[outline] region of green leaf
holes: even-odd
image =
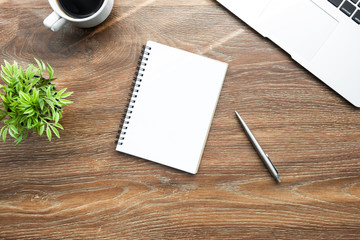
[[[8,76],[12,76],[12,67],[10,63],[5,60],[4,63],[5,61],[5,71],[3,72],[7,73]]]
[[[17,129],[14,125],[10,125],[9,128],[12,129],[10,130],[16,134],[20,134],[19,133]]]
[[[7,141],[6,140],[7,133],[8,129],[7,126],[4,126],[1,130],[1,134],[3,142]]]
[[[55,111],[54,118],[54,122],[57,123],[58,123],[59,119],[59,117],[60,117],[58,112]]]
[[[26,120],[28,117],[29,116],[25,115],[23,116],[22,116],[19,122],[19,123],[23,125],[26,124]]]
[[[10,85],[11,83],[11,78],[9,76],[2,73],[1,72],[1,77],[7,85]]]
[[[24,114],[28,114],[26,115],[34,114],[34,109],[32,108],[28,108],[27,110],[22,113]]]
[[[61,95],[61,98],[65,98],[73,94],[73,92],[67,92],[69,93],[65,93]]]
[[[59,138],[60,138],[60,136],[58,130],[54,127],[50,125],[51,128],[55,135]]]
[[[11,118],[15,118],[16,116],[17,115],[13,112],[8,112],[8,114]],[[5,121],[4,120],[4,122],[5,122]]]
[[[13,138],[17,138],[16,134],[17,135],[14,131],[13,131],[11,127],[12,126],[11,124],[8,130],[8,131],[11,137],[12,135]]]
[[[38,124],[39,122],[37,117],[33,117],[32,120],[33,121],[32,128],[35,128]]]
[[[16,144],[16,146],[21,142],[23,138],[21,134],[17,139],[16,142],[15,146]]]
[[[26,110],[24,109],[27,109],[31,107],[31,105],[27,102],[26,102],[23,100],[19,99],[18,102],[19,103],[13,102],[13,106],[15,107],[18,106],[19,108],[20,109],[24,111]]]
[[[19,94],[20,98],[21,98],[27,101],[28,102],[32,101],[31,100],[30,96],[26,93],[22,92],[24,91],[19,91]]]
[[[11,76],[10,72],[9,71],[8,67],[6,67],[6,65],[7,61],[5,59],[5,66],[1,65],[2,72],[6,74],[7,76]]]
[[[33,79],[31,83],[31,86],[35,86],[39,81],[41,79],[36,77],[34,78]]]
[[[40,132],[38,132],[40,136],[43,134],[45,127],[44,123],[43,125],[40,126],[39,131]]]
[[[44,108],[44,100],[43,99],[39,99],[39,101],[40,109],[43,110]]]
[[[0,96],[3,101],[3,102],[8,103],[9,102],[5,96],[1,95]]]
[[[42,70],[42,65],[38,59],[34,58],[34,59],[36,62],[38,66],[40,72],[38,73],[41,75],[42,75],[43,69]]]
[[[73,103],[72,101],[65,99],[60,99],[59,102],[63,104],[64,105],[65,105]]]
[[[39,99],[39,91],[35,88],[34,87],[32,94],[32,101],[33,103],[37,103]]]
[[[26,86],[24,90],[24,92],[28,94],[30,91],[32,87],[30,84]]]
[[[59,91],[58,91],[56,95],[57,97],[62,95],[67,89],[68,88],[64,88],[62,89]]]
[[[50,119],[54,121],[55,119],[55,112],[56,114],[55,108],[53,109],[51,109],[51,113],[52,119]]]
[[[63,130],[64,129],[62,125],[59,123],[54,123],[53,125],[58,128],[62,129]]]
[[[21,80],[25,80],[26,78],[25,74],[21,66],[20,65],[19,76],[21,79]]]
[[[12,67],[13,72],[13,76],[16,75],[17,75],[18,69],[18,65],[16,61],[14,61]]]
[[[46,94],[48,98],[49,97],[50,99],[51,95],[51,90],[52,86],[48,86],[46,90]]]
[[[28,135],[28,130],[26,129],[24,129],[23,135],[23,139],[26,139]]]
[[[27,128],[30,129],[32,128],[32,123],[31,118],[28,118],[27,123]]]
[[[6,117],[7,116],[7,112],[2,110],[0,110],[0,121]],[[0,135],[1,135],[1,134],[0,133]]]
[[[49,75],[49,79],[52,79],[54,75],[54,71],[52,67],[48,64],[46,65],[48,66],[47,69]]]
[[[46,130],[47,138],[48,136],[49,141],[51,141],[52,134],[50,129],[48,124]]]
[[[52,121],[52,118],[51,118],[47,116],[42,119],[46,121],[45,123],[47,124],[48,121]],[[44,122],[44,121],[43,120],[43,122]]]
[[[32,78],[34,76],[33,71],[33,65],[29,65],[27,69],[26,68],[26,72],[25,75],[28,80]]]
[[[46,98],[44,99],[46,103],[50,106],[51,109],[54,109],[54,105],[52,101]]]
[[[45,64],[41,59],[42,68],[42,72],[46,70],[46,65]]]
[[[4,60],[6,67],[10,66],[10,63],[8,61]]]

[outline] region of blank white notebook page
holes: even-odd
[[[199,166],[209,131],[228,65],[225,63],[150,41],[148,41],[146,47],[141,66],[138,76],[141,82],[137,80],[116,150],[125,153],[194,174],[198,171]]]

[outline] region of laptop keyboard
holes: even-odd
[[[349,17],[350,17],[358,24],[360,24],[360,0],[327,0],[331,3],[336,7],[340,9],[343,13]]]

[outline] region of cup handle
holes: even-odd
[[[59,30],[66,22],[66,20],[58,15],[56,12],[52,12],[49,16],[44,19],[43,24],[48,28],[55,32]]]

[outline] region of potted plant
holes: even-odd
[[[36,59],[37,66],[29,64],[25,71],[15,61],[12,65],[6,61],[1,66],[1,78],[4,84],[0,86],[0,124],[2,121],[5,125],[1,128],[0,135],[5,143],[8,134],[15,139],[16,145],[18,144],[28,136],[29,131],[35,132],[42,136],[45,131],[50,142],[53,134],[60,138],[58,129],[63,129],[59,121],[62,117],[63,107],[73,102],[64,98],[72,95],[72,92],[65,92],[66,88],[58,91],[55,84],[51,83],[57,78],[54,78],[54,71],[50,65]]]

